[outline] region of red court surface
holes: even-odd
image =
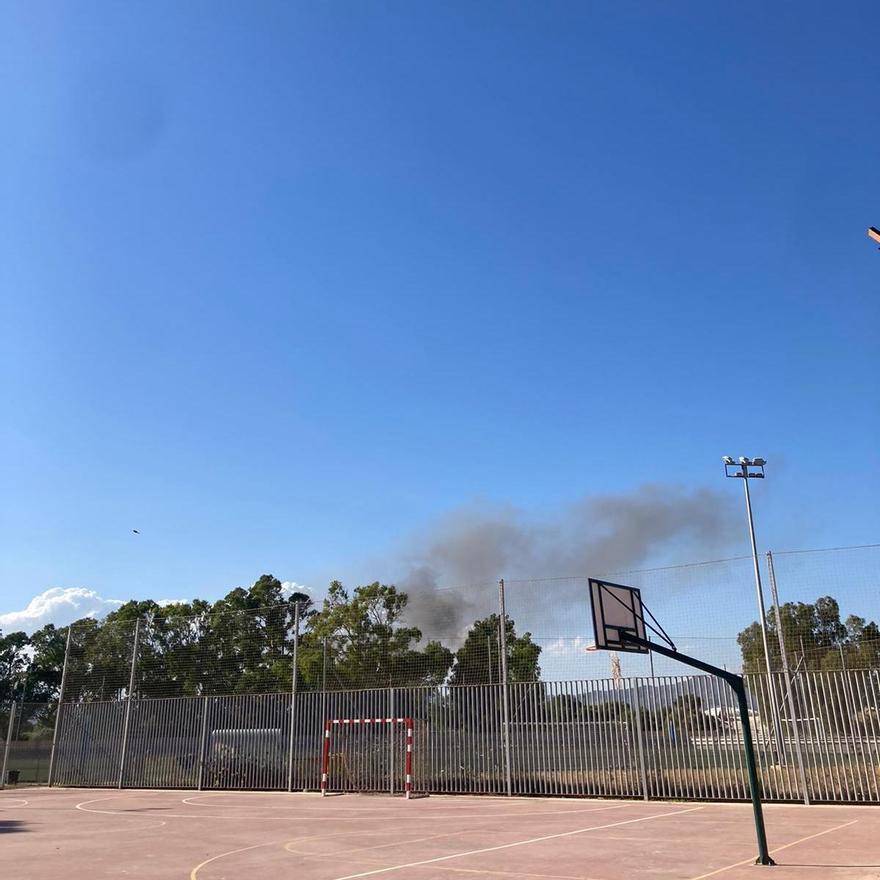
[[[808,878],[880,878],[880,807],[768,805],[766,811],[768,837],[777,867],[753,866],[756,848],[749,804],[492,798],[436,796],[408,801],[392,797],[356,795],[328,797],[296,793],[19,789],[0,792],[0,876],[22,880],[100,880],[104,878],[207,880],[354,880],[358,878],[463,878],[476,876],[560,880],[619,880],[629,878],[692,880],[719,876],[722,880]]]

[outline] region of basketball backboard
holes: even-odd
[[[589,583],[596,647],[600,649],[640,653],[649,653],[648,647],[627,642],[622,635],[625,631],[643,640],[647,639],[640,589],[590,578]]]

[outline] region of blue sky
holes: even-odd
[[[462,505],[510,505],[539,519],[592,494],[627,495],[649,482],[717,489],[739,506],[739,484],[722,482],[720,454],[765,454],[770,478],[756,489],[762,546],[792,548],[876,541],[880,252],[864,236],[868,224],[880,225],[880,119],[875,71],[880,17],[876,3],[782,5],[514,3],[4,3],[0,82],[3,117],[0,252],[3,501],[0,528],[0,610],[15,610],[49,587],[84,587],[113,598],[215,596],[266,571],[304,584],[392,577],[401,542]],[[743,531],[730,535],[730,553],[747,552]]]

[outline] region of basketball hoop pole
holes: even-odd
[[[769,865],[776,864],[770,855],[768,849],[760,792],[745,684],[742,677],[674,650],[665,646],[639,637],[621,629],[620,637],[623,642],[649,649],[724,680],[730,686],[737,696],[742,727],[745,756],[759,853],[756,864]]]

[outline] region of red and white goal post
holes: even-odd
[[[403,727],[405,732],[404,783],[403,789],[405,798],[410,799],[413,790],[412,771],[413,741],[413,719],[408,717],[383,717],[381,718],[327,719],[325,722],[322,755],[320,789],[322,796],[328,793],[331,764],[331,748],[334,731],[342,729],[352,733],[356,730],[366,731],[381,726],[389,725],[392,731],[398,725]],[[373,766],[370,780],[363,790],[378,790],[379,786],[375,784],[378,775],[389,774],[390,788],[394,790],[393,769],[383,766],[379,774],[375,772],[377,768]],[[393,764],[394,747],[392,741],[389,753]],[[345,758],[345,752],[338,757]]]

